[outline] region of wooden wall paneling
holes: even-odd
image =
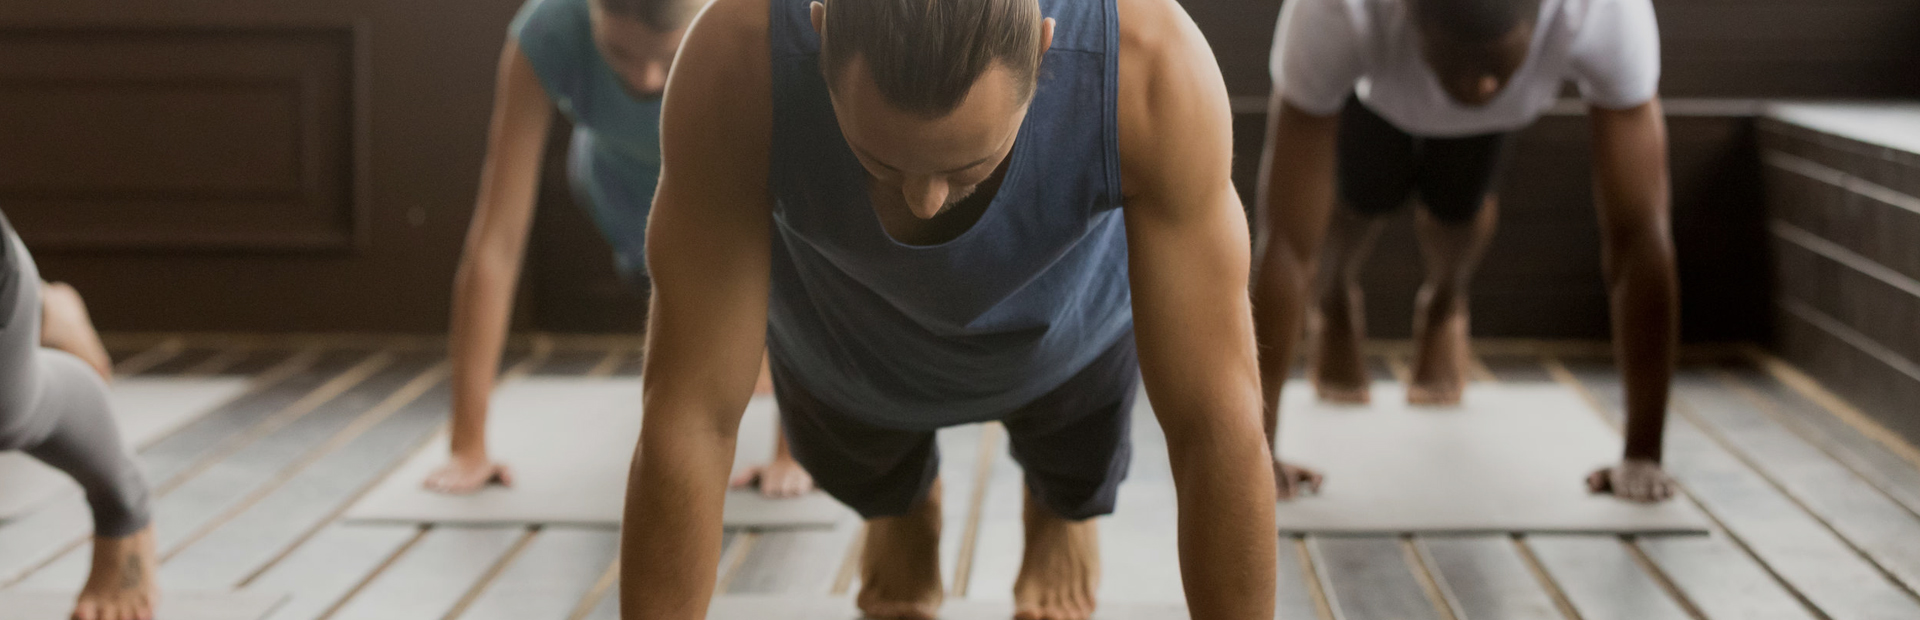
[[[364,178],[355,163],[365,140],[356,139],[357,60],[366,35],[349,25],[306,27],[161,28],[77,27],[0,29],[0,116],[9,119],[0,133],[0,202],[36,250],[348,250],[364,243]]]

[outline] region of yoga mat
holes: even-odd
[[[141,448],[156,441],[238,396],[248,388],[248,379],[237,377],[133,377],[115,380],[110,389],[110,401],[123,438],[132,448]],[[0,520],[22,516],[47,500],[69,491],[77,493],[81,490],[68,476],[20,452],[0,452]]]
[[[1618,461],[1623,440],[1573,390],[1559,385],[1471,384],[1459,408],[1409,407],[1400,383],[1376,383],[1370,407],[1341,406],[1318,401],[1311,386],[1297,380],[1289,385],[1283,400],[1280,435],[1282,457],[1322,471],[1327,477],[1320,493],[1280,503],[1276,515],[1281,533],[1347,534],[1603,533],[1671,534],[1707,532],[1707,519],[1684,495],[1659,504],[1639,504],[1588,493],[1584,481],[1589,472]]]
[[[727,595],[713,598],[709,606],[707,620],[760,620],[776,618],[783,620],[859,620],[862,616],[852,598]],[[1189,614],[1182,603],[1112,603],[1098,606],[1091,620],[1187,620]],[[950,598],[941,607],[940,620],[1005,620],[1013,617],[1014,607],[1012,601],[986,601]]]
[[[281,605],[286,595],[233,592],[162,592],[155,613],[156,620],[259,620]],[[0,620],[67,620],[75,604],[76,594],[72,592],[0,592]]]
[[[358,522],[477,524],[546,524],[617,526],[621,518],[629,468],[641,424],[641,383],[632,379],[532,377],[503,385],[493,397],[489,423],[490,450],[514,472],[514,487],[492,486],[470,495],[456,496],[427,491],[421,484],[429,472],[447,460],[445,437],[436,437],[348,510],[346,518]],[[768,500],[753,490],[729,491],[724,522],[731,527],[828,527],[856,515],[822,492],[792,499]],[[777,414],[771,397],[754,397],[742,421],[734,471],[771,457]]]

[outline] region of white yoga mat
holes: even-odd
[[[155,611],[155,618],[162,620],[260,620],[283,603],[286,595],[233,592],[163,592]],[[76,594],[72,592],[11,592],[0,592],[0,620],[67,620],[74,607]]]
[[[1283,457],[1320,470],[1328,477],[1319,494],[1280,503],[1276,517],[1282,533],[1355,534],[1427,533],[1706,533],[1708,520],[1684,496],[1659,504],[1638,504],[1587,492],[1584,480],[1590,472],[1619,460],[1622,440],[1572,389],[1557,385],[1470,385],[1459,408],[1409,407],[1400,383],[1376,383],[1370,407],[1351,407],[1318,402],[1310,385],[1297,381],[1289,385],[1283,403],[1280,437]]]
[[[862,616],[852,598],[792,596],[756,596],[728,595],[713,598],[709,606],[707,620],[860,620]],[[1184,605],[1173,603],[1111,603],[1098,606],[1091,620],[1185,620],[1189,617]],[[941,607],[940,620],[1004,620],[1013,617],[1014,607],[1012,601],[986,601],[950,598]]]
[[[162,438],[204,414],[234,399],[247,389],[248,379],[237,377],[130,377],[116,380],[111,386],[110,399],[123,439],[134,448],[144,447]],[[64,474],[22,453],[0,453],[0,520],[21,516],[46,501],[66,491],[79,492],[79,486]]]
[[[621,519],[628,471],[641,424],[641,383],[632,379],[607,379],[531,377],[503,385],[493,397],[489,423],[490,451],[513,470],[513,488],[491,487],[470,495],[452,496],[425,490],[421,481],[447,458],[444,436],[431,442],[347,511],[347,520],[366,522],[498,524],[548,524],[617,526]],[[855,514],[821,492],[786,500],[765,500],[756,490],[729,491],[724,522],[731,527],[829,527]],[[774,441],[777,411],[770,397],[755,397],[742,420],[734,471],[769,459]]]

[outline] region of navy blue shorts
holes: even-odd
[[[999,419],[1008,432],[1012,457],[1022,465],[1028,490],[1055,514],[1073,521],[1111,514],[1131,459],[1130,422],[1139,380],[1134,341],[1128,336],[1059,388]],[[905,514],[927,494],[940,468],[934,431],[911,431],[880,427],[829,408],[804,391],[775,357],[771,372],[784,429],[792,455],[812,475],[817,486],[868,519]]]

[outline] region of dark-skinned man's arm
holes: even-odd
[[[1678,286],[1671,230],[1667,138],[1661,106],[1657,99],[1629,109],[1613,110],[1596,106],[1590,109],[1594,155],[1595,193],[1603,239],[1603,268],[1610,297],[1616,356],[1625,382],[1627,418],[1625,448],[1621,464],[1595,472],[1589,479],[1591,489],[1636,501],[1658,501],[1671,498],[1675,485],[1660,468],[1665,419],[1678,339]]]
[[[1247,288],[1249,257],[1247,222],[1230,180],[1231,120],[1225,89],[1208,46],[1182,10],[1170,0],[1126,0],[1121,3],[1120,144],[1135,327],[1141,370],[1148,394],[1166,436],[1178,498],[1180,563],[1191,617],[1226,620],[1272,619],[1277,539],[1270,453],[1261,440],[1259,376]]]
[[[622,533],[620,589],[622,617],[631,620],[701,620],[714,585],[721,540],[723,504],[739,421],[754,388],[763,350],[768,296],[770,215],[766,184],[770,114],[764,0],[718,0],[693,22],[671,73],[662,118],[663,169],[648,231],[648,259],[653,288],[643,379],[643,428],[631,470]]]
[[[1281,463],[1277,440],[1281,391],[1287,378],[1313,297],[1313,280],[1318,257],[1336,199],[1334,185],[1339,116],[1316,116],[1287,102],[1277,90],[1270,98],[1268,130],[1256,200],[1256,236],[1254,243],[1253,303],[1263,397],[1263,425],[1267,443],[1276,451],[1274,465],[1278,494],[1283,500],[1319,487],[1320,474]]]

